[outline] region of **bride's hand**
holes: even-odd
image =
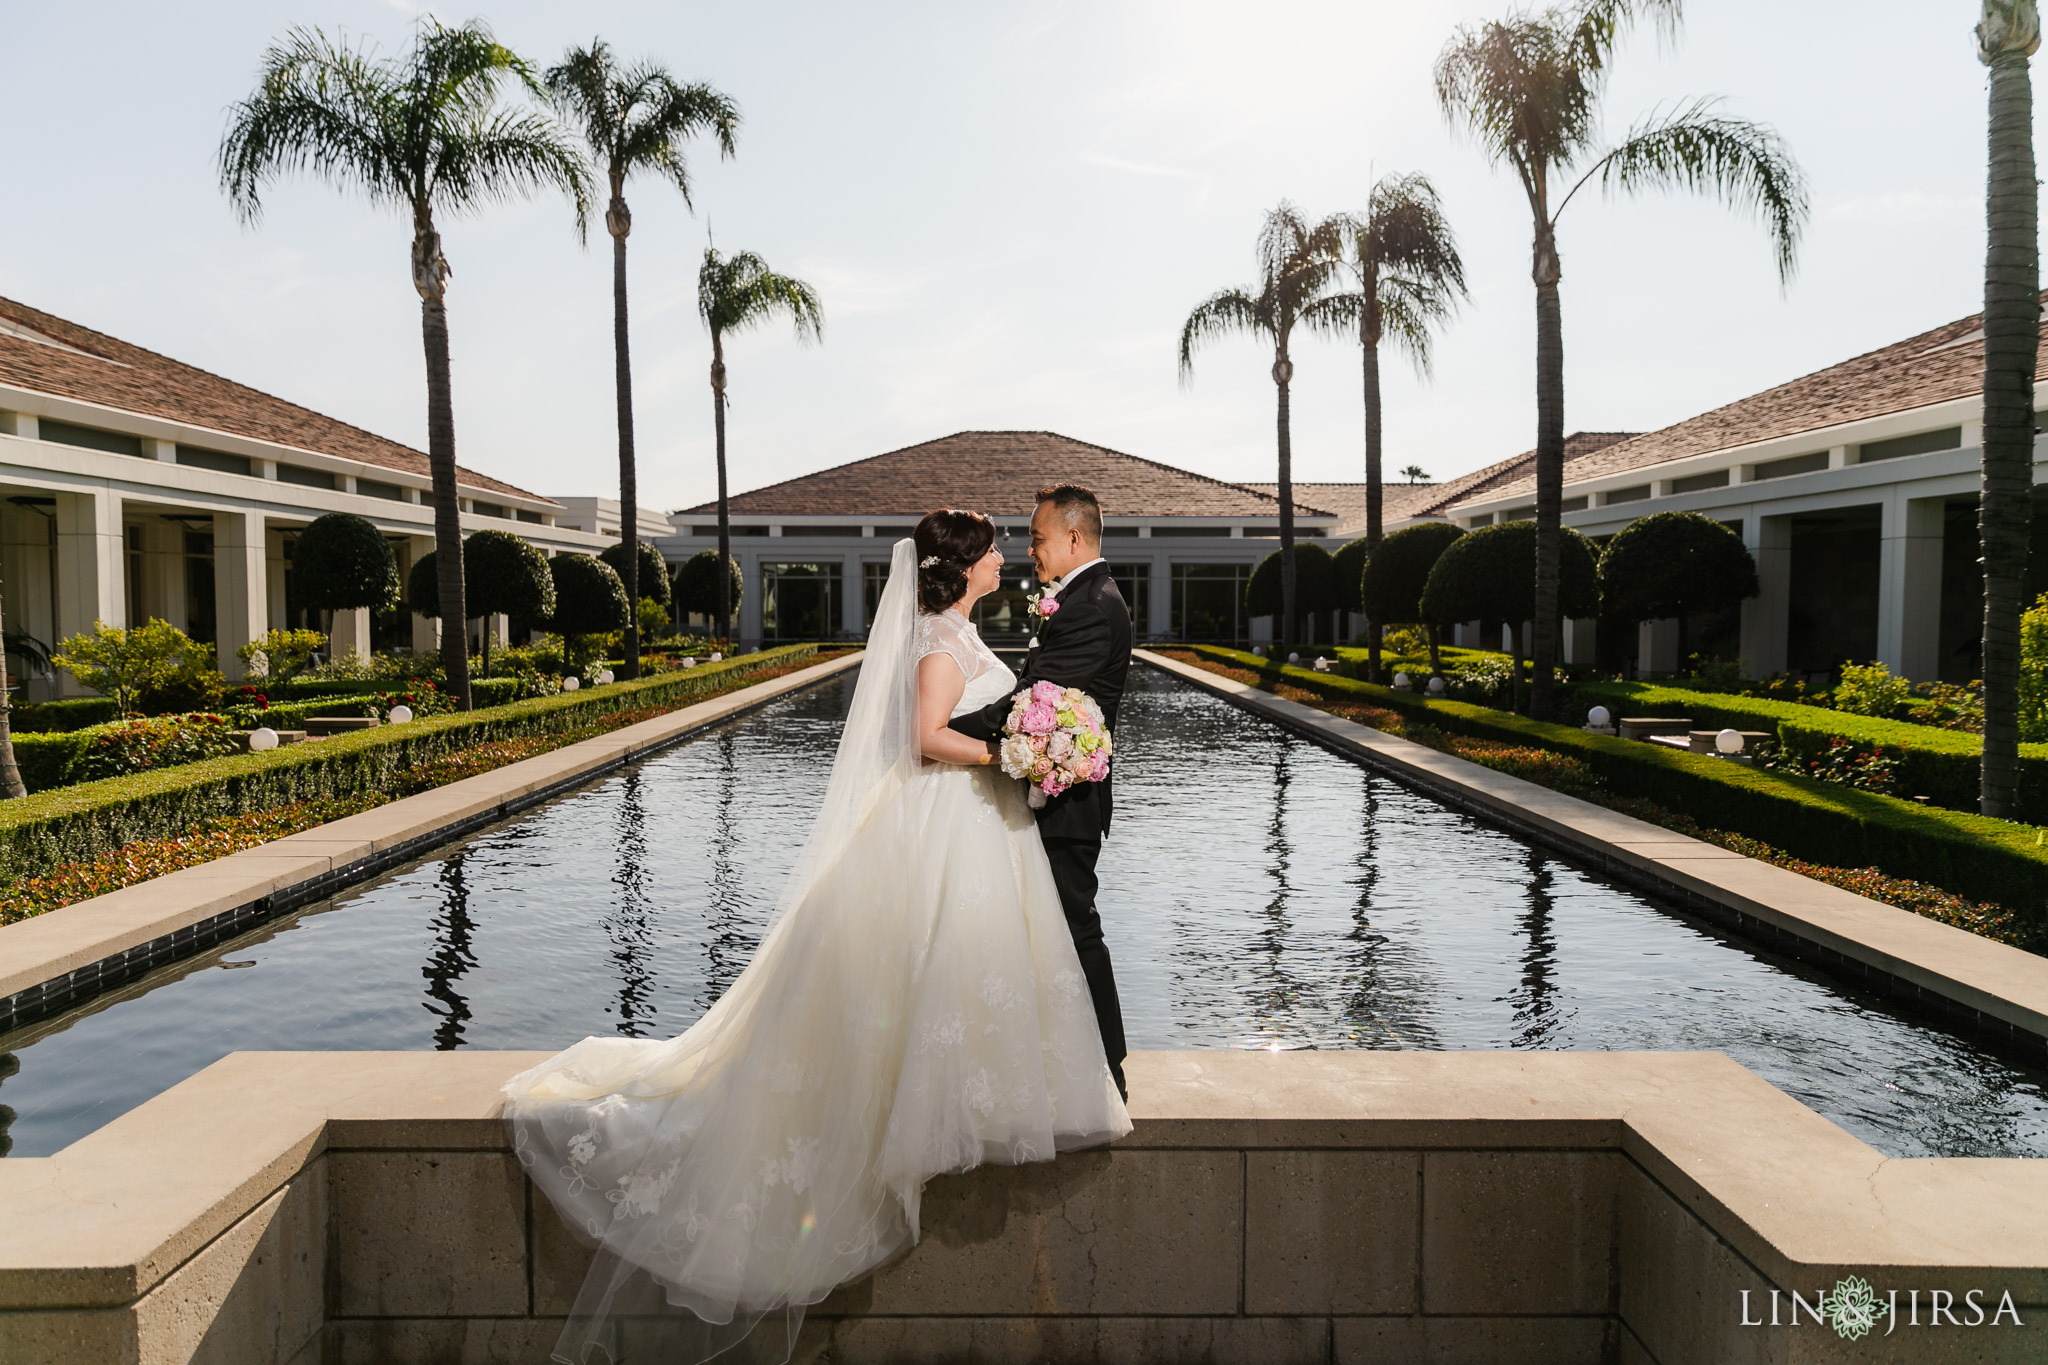
[[[966,680],[958,664],[945,653],[933,653],[918,662],[917,679],[920,752],[926,760],[964,766],[981,766],[993,762],[994,746],[949,728],[949,721],[964,692]]]

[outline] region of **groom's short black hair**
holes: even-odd
[[[1069,528],[1080,531],[1085,540],[1099,544],[1102,538],[1102,516],[1098,498],[1090,489],[1075,483],[1062,483],[1042,488],[1036,498],[1039,504],[1050,502],[1059,510]]]

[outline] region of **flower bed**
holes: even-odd
[[[1600,781],[1598,800],[1635,815],[1639,811],[1620,803],[1635,800],[1661,813],[1660,824],[1682,819],[1721,838],[1743,838],[1782,852],[1782,857],[1845,878],[1918,884],[1919,891],[1898,890],[1891,902],[1915,910],[1944,894],[1957,899],[1953,920],[2005,926],[1994,936],[2040,951],[2048,948],[2048,850],[2036,829],[1787,774],[1763,772],[1715,758],[1600,735],[1457,702],[1434,701],[1341,677],[1276,666],[1239,651],[1197,645],[1175,655],[1268,691],[1287,685],[1294,699],[1331,710],[1337,702],[1382,711],[1412,728],[1419,722],[1449,734],[1571,756]]]
[[[668,711],[814,663],[816,645],[791,645],[655,678],[340,735],[322,741],[69,786],[0,804],[0,885],[46,875],[68,864],[93,862],[139,841],[168,840],[222,819],[325,800],[344,801],[399,791],[408,773],[434,760],[515,738],[565,736],[612,713]]]

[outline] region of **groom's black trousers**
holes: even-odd
[[[1127,1090],[1123,1070],[1126,1048],[1118,994],[1095,900],[1098,889],[1096,866],[1102,846],[1099,840],[1047,836],[1042,840],[1093,1004],[1109,1068],[1120,1092]]]

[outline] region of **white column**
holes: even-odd
[[[841,581],[841,618],[840,629],[849,637],[859,639],[865,632],[864,612],[865,571],[860,554],[856,552],[844,556]]]
[[[494,652],[507,647],[510,643],[509,616],[502,613],[490,615],[484,624],[489,631]],[[366,647],[364,652],[367,658],[369,651]]]
[[[58,641],[93,629],[96,621],[116,626],[126,625],[122,565],[123,546],[120,498],[108,491],[57,495],[55,507],[57,532],[56,634]],[[61,691],[68,696],[88,695],[67,673],[61,677]]]
[[[337,661],[344,659],[353,651],[366,659],[371,655],[370,612],[368,608],[333,611],[330,635],[330,659]]]
[[[247,670],[238,655],[239,648],[265,633],[269,613],[265,516],[259,511],[220,511],[213,514],[216,632],[218,667],[230,680],[241,679]]]
[[[1783,671],[1787,668],[1791,566],[1791,517],[1767,516],[1752,512],[1744,518],[1744,539],[1756,561],[1760,587],[1759,596],[1742,603],[1741,653],[1750,674],[1761,679]]]
[[[1144,607],[1146,622],[1145,633],[1155,640],[1171,639],[1172,579],[1172,565],[1167,555],[1156,555],[1151,569],[1150,600]]]
[[[1564,661],[1573,665],[1590,665],[1596,661],[1596,632],[1597,622],[1595,618],[1567,619],[1563,621]]]
[[[1678,633],[1676,619],[1659,620],[1639,624],[1638,649],[1638,671],[1645,675],[1657,674],[1668,675],[1676,672],[1681,662],[1678,657]]]
[[[733,557],[741,566],[744,584],[737,621],[730,624],[735,636],[734,644],[736,649],[746,644],[759,645],[763,638],[763,577],[760,558],[755,555],[742,556],[736,552]]]
[[[1943,499],[1907,499],[1896,489],[1883,503],[1878,612],[1878,658],[1896,674],[1920,682],[1938,677],[1942,552],[1945,511]]]
[[[437,651],[440,646],[440,627],[438,621],[409,612],[412,630],[411,646],[416,654]],[[428,535],[409,536],[409,556],[406,567],[406,592],[410,592],[410,568],[427,554],[434,551],[436,544],[435,537]]]

